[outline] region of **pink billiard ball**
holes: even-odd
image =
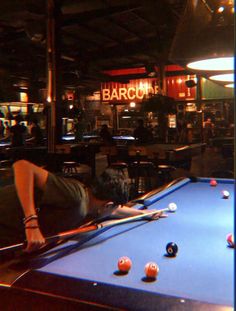
[[[119,271],[123,272],[128,273],[131,268],[132,264],[132,262],[130,258],[126,256],[122,256],[124,257],[119,258],[118,263],[118,267]]]
[[[214,186],[213,187],[217,185],[217,181],[215,179],[211,179],[210,184],[210,186]]]
[[[234,237],[232,233],[231,233],[229,234],[228,234],[226,238],[227,240],[228,246],[230,247],[234,247],[235,246],[234,243]]]
[[[222,192],[223,198],[228,199],[230,195],[230,194],[227,190],[223,190]]]
[[[145,274],[147,278],[156,278],[159,272],[159,268],[157,264],[154,262],[148,262],[145,266]]]

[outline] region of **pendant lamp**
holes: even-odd
[[[233,72],[234,68],[234,0],[188,0],[186,6],[182,19],[177,29],[176,34],[171,47],[169,58],[172,61],[189,69],[194,72],[202,73],[206,75],[210,72],[210,75],[225,72]]]

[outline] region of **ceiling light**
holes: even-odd
[[[228,74],[222,74],[211,76],[210,75],[210,79],[216,81],[229,82],[233,82],[234,80],[234,74],[232,73]]]
[[[189,63],[188,65],[187,63],[187,67],[191,69],[198,70],[217,71],[223,71],[234,70],[234,57],[220,57],[218,58],[213,58],[201,60]]]
[[[234,70],[234,18],[232,18],[232,14],[224,14],[232,7],[229,5],[224,3],[224,10],[221,15],[216,12],[213,7],[206,6],[206,1],[200,1],[188,0],[186,6],[185,11],[178,26],[171,48],[169,58],[172,61],[178,64],[191,69],[201,71],[220,70]]]
[[[222,13],[224,11],[224,7],[220,6],[222,7],[219,7],[217,11],[218,13]]]
[[[230,88],[234,88],[234,83],[229,83],[231,84],[226,84],[225,87]]]

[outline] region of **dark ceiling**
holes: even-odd
[[[108,81],[112,78],[103,72],[106,70],[137,67],[143,67],[164,62],[168,65],[169,59],[169,53],[174,36],[188,0],[148,0],[144,1],[134,0],[65,0],[59,1],[55,0],[56,5],[61,8],[61,24],[59,37],[61,41],[61,69],[64,86],[78,88],[83,92],[88,93],[98,88],[101,81]],[[44,88],[47,74],[46,49],[46,29],[47,13],[45,0],[1,0],[0,6],[0,97],[6,97],[7,92],[14,87],[27,85],[36,88]]]
[[[149,0],[145,1],[129,0],[85,0],[81,1],[73,0],[56,1],[56,5],[60,6],[62,15],[61,22],[61,68],[63,76],[63,82],[64,86],[78,87],[82,90],[91,91],[99,87],[100,81],[109,81],[110,77],[102,72],[106,70],[121,68],[140,67],[148,65],[157,64],[161,61],[167,61],[169,49],[179,21],[185,8],[186,0]],[[14,85],[35,84],[43,87],[47,77],[46,50],[46,1],[38,0],[1,0],[0,5],[0,80],[5,91]]]

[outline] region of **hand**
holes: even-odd
[[[146,211],[145,209],[145,212],[143,211],[144,213],[148,214],[145,217],[145,219],[150,220],[158,220],[160,218],[164,218],[169,216],[165,214],[161,211],[156,210],[156,213],[152,214],[154,213],[152,212],[155,212],[154,208],[153,210]],[[151,213],[153,213],[150,215],[148,215],[149,211]]]
[[[39,228],[30,229],[29,227],[29,229],[25,229],[26,236],[27,242],[27,246],[25,250],[25,252],[29,252],[28,253],[35,251],[39,249],[45,245],[45,239],[42,234]]]

